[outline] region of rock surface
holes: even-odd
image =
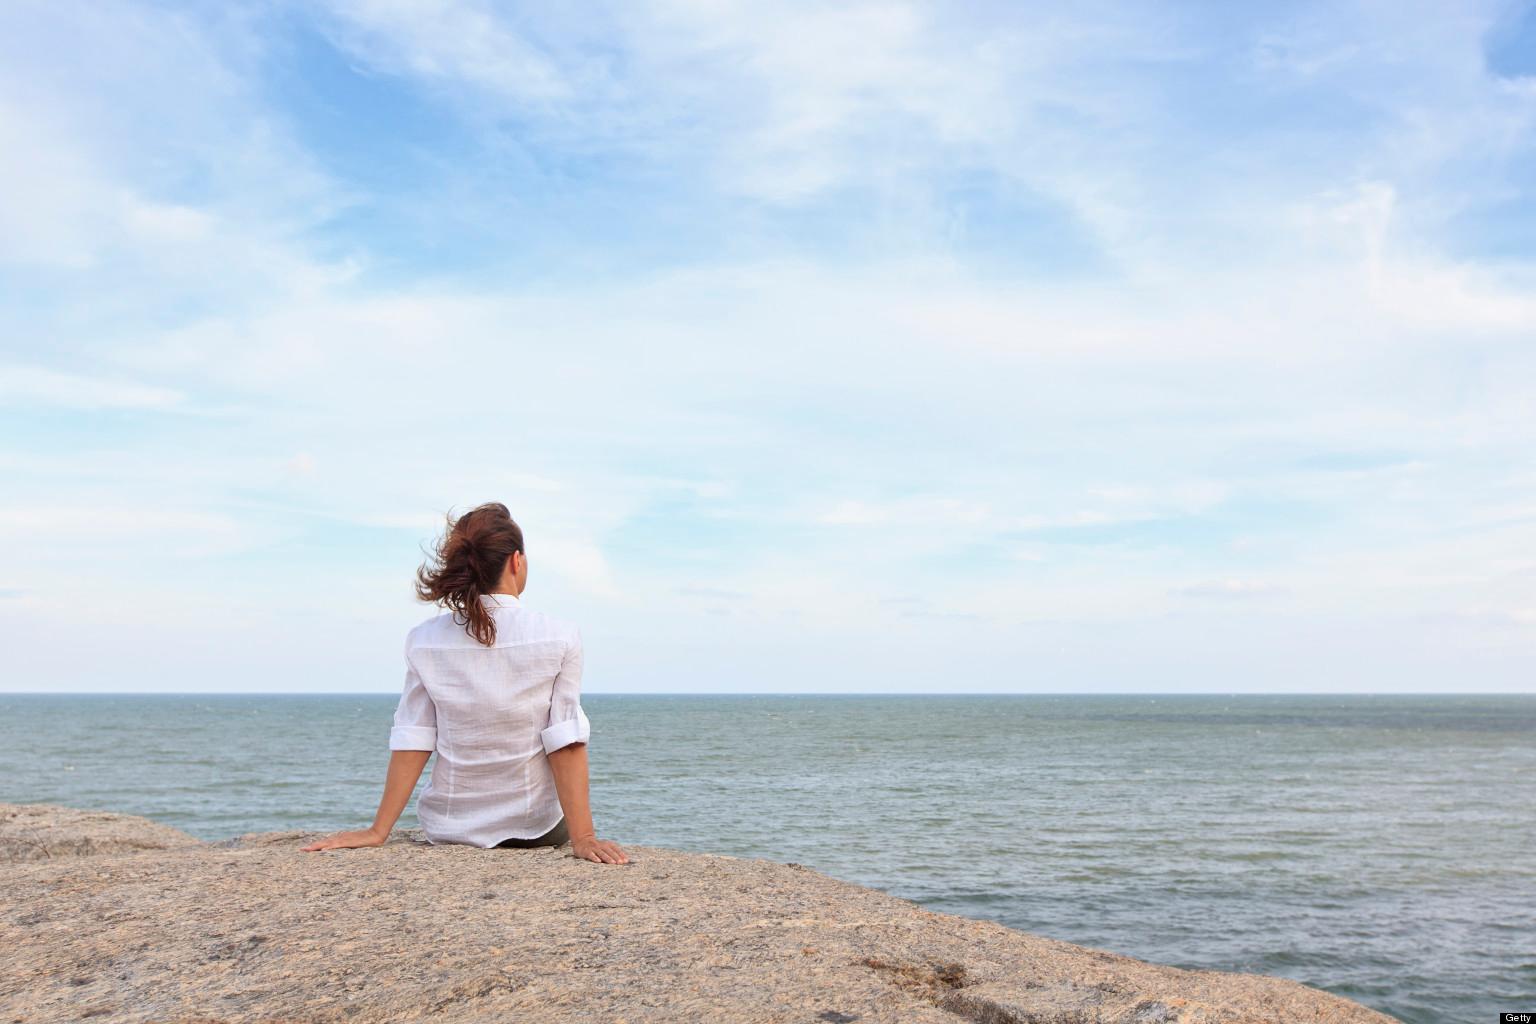
[[[321,833],[261,833],[209,844],[141,818],[39,805],[0,805],[0,848],[6,859],[0,908],[0,1024],[64,1021],[249,1022],[519,1021],[642,1024],[661,1021],[918,1024],[1391,1024],[1386,1015],[1296,983],[1262,976],[1179,970],[1021,933],[997,924],[926,911],[910,901],[831,878],[794,864],[627,845],[629,865],[604,865],[574,858],[568,846],[527,850],[427,845],[416,832],[396,832],[384,847],[305,854],[298,847]]]
[[[180,845],[202,845],[197,839],[181,831],[144,818],[99,811],[80,810],[52,805],[28,805],[0,804],[0,864],[100,854],[164,849]]]

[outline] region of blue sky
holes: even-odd
[[[410,577],[445,512],[506,502],[529,539],[530,603],[582,624],[590,691],[1526,691],[1536,677],[1536,18],[1531,3],[1029,4],[627,2],[568,5],[391,0],[320,3],[21,3],[0,9],[0,462],[0,635],[10,651],[4,690],[397,690],[404,631],[432,611],[412,599]]]

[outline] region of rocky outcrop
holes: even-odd
[[[197,839],[181,831],[143,818],[100,811],[79,810],[51,805],[28,805],[0,804],[0,864],[91,855],[165,849],[180,845],[201,845]]]
[[[0,805],[0,851],[40,841],[46,854],[7,857],[0,897],[0,1024],[64,1021],[191,1022],[598,1022],[636,1024],[661,1021],[928,1024],[1389,1024],[1392,1018],[1300,984],[1261,976],[1179,970],[1021,933],[997,924],[931,912],[907,900],[831,878],[798,865],[626,844],[629,865],[605,865],[574,858],[568,847],[522,850],[429,845],[413,832],[398,832],[383,847],[314,853],[298,850],[315,833],[265,833],[209,844],[139,818],[42,806]]]

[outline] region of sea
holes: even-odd
[[[1413,1024],[1492,1024],[1501,1012],[1536,1011],[1536,696],[586,694],[592,803],[599,835],[617,842],[794,862],[943,911],[1164,964],[1278,975],[1340,994]],[[210,840],[256,831],[361,828],[373,819],[388,759],[387,738],[396,695],[0,695],[0,802],[44,802],[143,815]]]

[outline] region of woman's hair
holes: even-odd
[[[495,643],[496,629],[494,619],[481,600],[481,594],[492,592],[513,552],[524,552],[523,534],[504,504],[492,502],[481,505],[455,519],[450,510],[447,516],[448,529],[417,573],[415,589],[420,600],[443,604],[454,613],[454,621],[462,625],[480,643],[489,647]]]

